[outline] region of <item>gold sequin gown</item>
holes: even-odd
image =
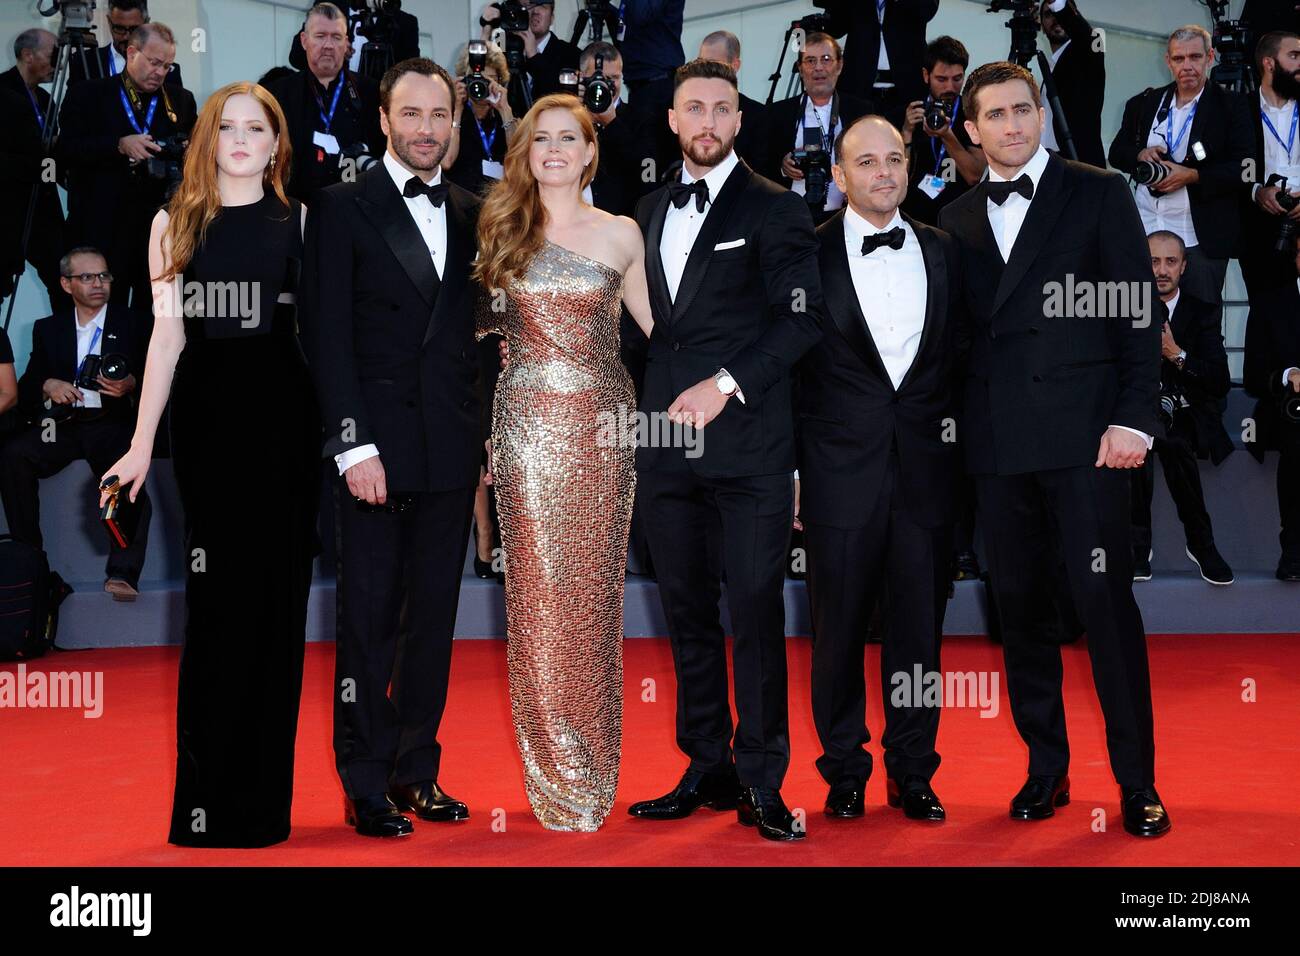
[[[627,542],[636,483],[633,440],[616,440],[635,412],[634,386],[620,358],[621,275],[613,268],[547,241],[520,278],[508,286],[492,311],[492,297],[480,299],[476,334],[502,333],[509,346],[509,362],[497,381],[492,418],[493,469],[505,572],[509,680],[513,719],[530,805],[544,828],[594,832],[612,808],[619,774],[623,688],[622,663],[623,598]]]

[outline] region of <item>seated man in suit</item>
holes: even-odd
[[[71,310],[58,312],[34,323],[32,355],[18,384],[19,402],[25,414],[36,421],[7,442],[0,453],[0,494],[11,534],[17,539],[42,548],[38,492],[38,480],[52,476],[74,461],[85,460],[94,476],[102,475],[128,448],[135,428],[135,400],[147,355],[150,321],[141,314],[108,302],[113,279],[103,255],[95,248],[75,247],[60,262],[63,286],[75,305]],[[124,549],[111,537],[105,587],[115,601],[134,601],[143,564],[151,507],[146,491],[141,489],[134,505],[139,519]]]
[[[805,39],[798,65],[804,92],[800,95],[772,103],[767,109],[764,133],[766,145],[755,171],[805,196],[815,223],[824,222],[844,204],[844,195],[831,177],[830,167],[836,161],[833,146],[840,132],[859,117],[873,112],[872,104],[851,94],[836,92],[836,83],[843,68],[843,58],[838,42],[825,33],[811,33]]]
[[[1158,294],[1170,313],[1162,333],[1161,391],[1161,415],[1168,437],[1156,437],[1154,446],[1186,535],[1186,552],[1206,582],[1216,585],[1231,585],[1233,572],[1215,546],[1210,518],[1206,507],[1196,458],[1209,458],[1218,466],[1234,449],[1222,421],[1231,380],[1216,308],[1180,290],[1180,281],[1186,267],[1185,248],[1176,233],[1160,231],[1147,236]],[[1154,487],[1154,462],[1149,455],[1143,467],[1133,471],[1132,505],[1133,525],[1134,581],[1151,579],[1151,504]]]
[[[824,812],[833,817],[861,817],[865,785],[873,767],[865,722],[864,639],[876,597],[887,591],[886,607],[897,610],[885,632],[881,653],[886,717],[884,741],[889,803],[913,819],[942,821],[946,812],[928,782],[940,763],[935,747],[940,708],[896,701],[899,677],[939,672],[939,649],[948,594],[951,543],[961,469],[951,408],[957,314],[962,302],[957,247],[947,234],[902,215],[898,208],[908,190],[908,165],[900,133],[882,116],[868,116],[848,125],[836,145],[835,179],[848,205],[819,228],[821,274],[827,317],[822,338],[800,362],[798,443],[801,486],[799,508],[808,553],[808,587],[814,635],[812,689],[814,721],[824,751],[816,765],[830,787]]]
[[[106,16],[112,40],[87,56],[87,61],[84,65],[79,56],[72,56],[69,61],[68,84],[72,85],[87,79],[97,79],[119,75],[125,71],[127,45],[133,32],[139,27],[150,22],[147,0],[108,0]],[[183,82],[179,64],[172,63],[164,81],[182,88]]]

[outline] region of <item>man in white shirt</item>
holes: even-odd
[[[1121,787],[1124,828],[1135,835],[1152,836],[1168,831],[1169,820],[1155,788],[1153,722],[1144,629],[1132,587],[1128,470],[1143,465],[1160,426],[1156,417],[1163,304],[1155,300],[1149,254],[1137,210],[1123,177],[1051,155],[1040,145],[1044,118],[1033,74],[1013,63],[995,62],[974,70],[967,83],[968,131],[990,162],[985,183],[944,208],[939,223],[960,242],[969,310],[967,378],[960,431],[967,467],[974,476],[992,588],[999,609],[1012,713],[1029,750],[1029,778],[1011,802],[1012,819],[1043,820],[1069,802],[1069,751],[1063,713],[1060,646],[1052,637],[1052,569],[1060,557],[1086,631],[1097,691],[1106,723],[1112,770]],[[1113,291],[1102,304],[1097,293]]]
[[[902,136],[881,116],[868,116],[849,126],[841,138],[834,175],[847,197],[846,208],[819,228],[821,276],[828,317],[822,339],[801,362],[799,384],[800,513],[808,555],[808,589],[814,632],[812,687],[813,718],[824,751],[816,765],[829,787],[824,811],[831,817],[861,817],[866,783],[872,769],[865,718],[862,641],[878,596],[897,611],[883,638],[881,674],[886,717],[883,741],[889,803],[911,819],[941,822],[947,814],[929,782],[940,762],[935,746],[940,709],[920,706],[910,694],[900,703],[897,678],[939,671],[939,647],[948,592],[951,545],[961,473],[952,408],[956,319],[962,308],[959,254],[951,237],[899,213],[908,185],[908,165]]]

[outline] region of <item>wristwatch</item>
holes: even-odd
[[[1181,370],[1185,363],[1187,356],[1186,350],[1180,350],[1180,352],[1174,357],[1173,362],[1177,368]]]
[[[738,385],[735,379],[727,372],[725,368],[721,368],[715,373],[714,380],[719,391],[726,396],[734,395],[738,389]]]

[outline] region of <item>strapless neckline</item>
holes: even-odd
[[[559,244],[551,240],[544,238],[544,242],[569,256],[600,267],[611,274],[622,278],[623,274],[615,268],[599,260],[586,256]]]

